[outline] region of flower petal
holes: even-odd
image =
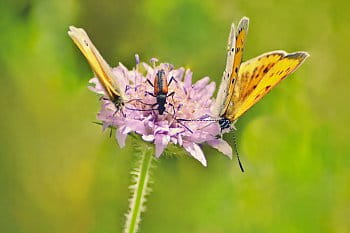
[[[146,141],[150,142],[154,140],[154,135],[142,135],[142,139],[145,141]]]
[[[124,126],[120,127],[119,127],[116,132],[115,136],[120,148],[123,148],[125,145],[126,138],[128,134],[131,130]]]
[[[221,139],[214,139],[216,140],[207,141],[208,144],[212,147],[216,149],[226,155],[231,159],[232,159],[232,149],[230,145],[225,141]]]
[[[159,134],[155,136],[155,155],[158,159],[166,147],[170,140],[170,136],[161,134]]]
[[[200,162],[202,163],[202,165],[206,167],[207,166],[207,162],[206,159],[202,150],[197,144],[193,143],[184,143],[184,147],[186,151],[187,151],[196,159]]]
[[[88,89],[98,94],[106,95],[105,94],[105,93],[104,89],[96,77],[93,78],[89,80],[89,83],[94,85],[90,85],[89,84]]]
[[[184,85],[185,89],[190,89],[192,86],[192,73],[188,68],[185,73],[184,81]]]
[[[198,90],[200,90],[207,86],[208,82],[210,81],[209,77],[205,77],[199,80],[193,85],[193,89]]]
[[[206,142],[213,147],[232,158],[232,150],[228,144],[224,141],[215,137],[217,135],[221,133],[219,125],[215,122],[195,121],[182,122],[177,119],[214,119],[210,108],[214,102],[211,98],[215,88],[215,83],[210,81],[209,77],[204,77],[192,85],[192,72],[188,69],[181,68],[175,69],[169,64],[165,63],[149,65],[142,63],[148,73],[145,73],[143,68],[142,74],[136,67],[130,70],[120,63],[117,67],[112,70],[116,78],[116,82],[120,88],[125,90],[125,97],[126,101],[125,106],[121,111],[117,111],[115,104],[107,98],[100,99],[101,105],[101,109],[96,117],[103,123],[104,129],[109,126],[116,127],[116,139],[121,148],[125,146],[126,139],[128,132],[134,132],[140,135],[144,141],[153,142],[155,145],[155,156],[159,157],[170,142],[184,147],[188,153],[207,167],[207,162],[200,145]],[[147,79],[153,83],[156,71],[163,68],[167,72],[167,79],[174,77],[177,82],[172,83],[170,87],[170,92],[174,91],[175,95],[167,102],[173,104],[174,108],[166,105],[168,111],[161,115],[157,111],[152,109],[157,101],[155,97],[149,94],[154,92],[152,86],[147,83]],[[100,94],[106,95],[103,87],[96,78],[89,80],[92,84],[89,89]],[[173,108],[176,112],[173,113]]]

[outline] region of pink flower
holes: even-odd
[[[136,68],[129,70],[120,63],[113,71],[118,80],[116,81],[124,91],[128,100],[121,112],[116,110],[115,105],[109,100],[97,78],[92,78],[89,82],[95,85],[88,88],[93,91],[99,94],[105,95],[106,98],[101,98],[101,109],[97,117],[103,124],[103,129],[110,127],[117,127],[116,138],[120,147],[124,147],[126,138],[129,132],[134,132],[142,136],[142,139],[155,144],[155,152],[156,158],[160,156],[169,143],[180,145],[192,156],[199,161],[205,166],[207,165],[206,159],[200,145],[206,143],[232,158],[232,150],[228,143],[222,139],[215,137],[221,133],[218,123],[214,122],[190,121],[191,122],[180,121],[176,119],[202,119],[212,114],[210,110],[214,102],[212,96],[215,89],[215,83],[210,81],[209,77],[204,77],[192,85],[192,72],[183,68],[173,69],[171,64],[163,63],[153,67],[145,63],[138,64]],[[153,93],[154,89],[147,81],[147,79],[153,82],[157,72],[164,69],[168,82],[169,82],[172,76],[176,81],[170,83],[168,93],[175,92],[174,96],[167,98],[166,110],[162,115],[156,110],[150,110],[158,107],[149,106],[156,103],[156,98],[145,92]],[[151,63],[155,64],[156,59],[152,59]],[[145,69],[145,73],[140,71]]]

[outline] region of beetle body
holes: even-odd
[[[164,70],[159,70],[156,75],[154,79],[154,84],[153,82],[154,90],[154,95],[156,98],[158,108],[157,106],[157,108],[160,115],[162,115],[163,114],[165,110],[165,106],[168,92],[168,86],[167,77]]]

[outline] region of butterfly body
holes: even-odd
[[[110,101],[113,102],[118,111],[123,106],[126,101],[126,97],[124,91],[117,82],[117,78],[113,72],[112,69],[104,59],[94,45],[87,34],[83,29],[70,26],[70,30],[68,32],[69,35],[85,57],[102,86],[105,91],[105,93]]]

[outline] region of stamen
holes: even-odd
[[[156,64],[158,61],[158,59],[156,58],[152,58],[151,57],[150,62],[153,66],[154,69],[156,65]]]
[[[139,65],[140,61],[139,55],[137,54],[135,54],[136,65]]]

